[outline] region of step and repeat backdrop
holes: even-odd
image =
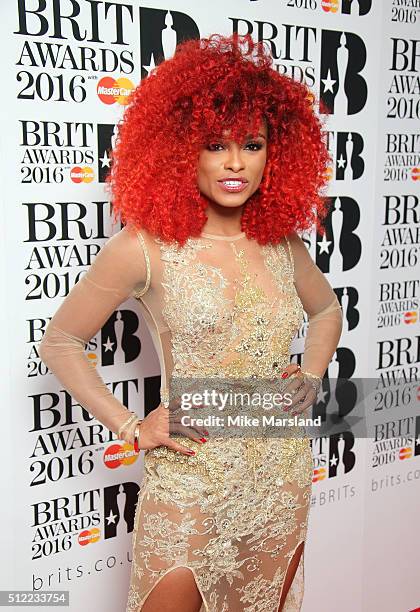
[[[71,612],[83,609],[92,602],[104,612],[124,612],[130,571],[133,521],[144,456],[121,442],[78,405],[41,362],[37,348],[49,320],[109,237],[121,228],[111,224],[110,202],[104,187],[117,127],[132,89],[184,39],[236,32],[269,42],[275,69],[309,85],[330,110],[326,119],[328,143],[333,158],[328,196],[332,204],[325,238],[309,232],[303,236],[314,259],[332,284],[343,308],[344,324],[340,343],[328,369],[328,384],[313,412],[334,417],[342,432],[312,439],[314,469],[309,534],[305,550],[305,612],[354,612],[358,611],[409,612],[420,609],[420,580],[418,512],[420,499],[420,421],[418,414],[420,347],[419,318],[420,272],[420,0],[232,0],[153,2],[134,0],[9,0],[1,6],[3,97],[1,157],[3,222],[1,239],[3,366],[1,381],[3,422],[2,589],[69,590]],[[117,398],[140,415],[158,403],[160,368],[151,337],[133,298],[122,304],[88,345],[86,351]],[[332,382],[338,378],[368,380],[374,393],[366,407],[372,428],[359,437],[351,426],[351,412],[358,402],[357,393],[335,394]],[[306,320],[293,342],[293,361],[302,355],[307,327]]]

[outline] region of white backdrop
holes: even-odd
[[[328,136],[333,160],[329,195],[335,202],[325,242],[315,235],[306,235],[312,256],[331,282],[343,307],[344,325],[340,343],[328,370],[329,377],[382,379],[393,375],[411,380],[413,397],[419,401],[419,349],[420,145],[420,2],[415,0],[232,0],[153,2],[133,0],[91,3],[86,0],[10,0],[1,7],[3,89],[1,158],[3,223],[1,249],[3,287],[1,309],[4,344],[1,382],[3,426],[2,589],[70,590],[70,611],[85,609],[88,600],[104,612],[124,612],[129,578],[134,505],[142,473],[142,460],[79,407],[40,362],[37,347],[49,319],[109,236],[119,230],[110,223],[110,205],[103,186],[117,121],[122,116],[128,91],[156,64],[173,54],[175,43],[183,38],[247,32],[270,41],[276,69],[305,82],[329,105]],[[365,611],[410,612],[420,609],[418,510],[420,498],[420,420],[413,417],[403,424],[404,403],[398,393],[386,398],[380,393],[377,410],[386,422],[396,422],[375,439],[353,439],[351,432],[338,442],[329,437],[313,439],[314,484],[305,561],[305,612]],[[159,387],[159,363],[134,299],[129,299],[89,344],[87,352],[117,397],[142,417],[144,406],[155,404]],[[303,352],[306,322],[293,342],[294,360]],[[109,94],[109,87],[119,88],[119,95]]]

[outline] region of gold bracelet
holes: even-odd
[[[308,378],[314,380],[311,383],[317,394],[322,384],[322,378],[319,376],[307,371],[301,370],[302,374]]]
[[[301,370],[301,371],[303,374],[308,376],[312,378],[319,379],[317,380],[322,381],[322,377],[319,376],[305,370]]]

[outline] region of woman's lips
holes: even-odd
[[[249,182],[238,181],[232,180],[230,181],[218,181],[218,183],[222,189],[226,192],[236,193],[242,191],[247,187],[248,183]]]

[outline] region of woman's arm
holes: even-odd
[[[308,317],[308,326],[305,341],[301,370],[307,371],[322,378],[338,345],[342,330],[342,309],[335,293],[325,276],[317,266],[311,257],[303,241],[295,231],[288,236],[293,255],[294,275],[294,283],[304,309]]]
[[[107,241],[87,271],[75,285],[57,311],[48,325],[39,346],[39,354],[42,360],[76,401],[110,430],[117,434],[121,425],[125,423],[130,415],[130,411],[116,398],[106,385],[95,367],[85,354],[84,346],[101,328],[116,308],[135,292],[139,295],[147,290],[150,282],[150,264],[148,250],[142,234],[138,235],[129,231],[128,227],[125,227]],[[127,436],[134,432],[126,430]]]

